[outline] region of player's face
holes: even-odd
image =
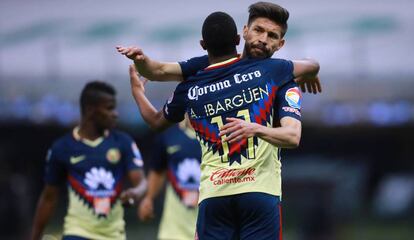
[[[118,117],[118,114],[116,110],[116,101],[113,95],[105,94],[101,97],[100,103],[95,106],[93,113],[93,118],[95,123],[98,127],[99,128],[104,129],[108,129],[112,128],[116,125],[116,121]]]
[[[259,17],[252,21],[250,25],[244,26],[243,33],[243,37],[245,41],[245,47],[244,52],[248,57],[257,58],[268,58],[272,56],[274,52],[280,49],[284,44],[284,40],[282,37],[282,27],[274,22],[267,18]]]

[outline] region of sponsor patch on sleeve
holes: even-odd
[[[290,107],[297,109],[301,109],[301,103],[302,97],[300,91],[297,87],[295,87],[287,90],[285,94],[285,99]]]
[[[132,146],[132,150],[134,154],[134,158],[133,161],[136,166],[141,167],[142,167],[144,163],[143,162],[141,154],[136,144],[137,143],[132,143],[131,148]]]
[[[299,110],[295,108],[291,107],[288,107],[286,106],[282,108],[283,110],[283,111],[287,112],[294,113],[299,116],[301,116],[301,114]]]

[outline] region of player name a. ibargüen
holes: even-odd
[[[211,116],[226,112],[231,110],[236,109],[244,105],[249,104],[253,102],[256,102],[269,96],[269,90],[267,84],[264,88],[260,87],[243,89],[241,93],[233,96],[232,97],[219,100],[213,103],[203,105],[206,116]]]

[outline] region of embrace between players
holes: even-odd
[[[248,21],[242,32],[245,43],[243,54],[238,56],[236,48],[240,40],[234,20],[224,12],[213,12],[203,22],[201,46],[209,55],[193,58],[179,63],[165,63],[152,60],[137,47],[116,47],[119,52],[135,62],[129,69],[132,94],[144,120],[151,128],[159,130],[165,129],[186,118],[185,124],[178,129],[168,131],[162,143],[165,162],[154,164],[148,179],[148,188],[138,210],[141,219],[150,219],[153,214],[152,201],[160,188],[163,177],[159,172],[167,170],[172,187],[167,195],[178,196],[184,208],[178,214],[179,204],[175,205],[163,225],[169,225],[159,233],[159,239],[195,239],[240,239],[281,239],[281,149],[298,147],[301,136],[301,88],[303,92],[315,93],[322,92],[318,76],[319,62],[310,59],[296,60],[272,59],[272,55],[284,45],[289,12],[281,6],[266,1],[250,5]],[[102,82],[92,82],[85,87],[81,95],[81,125],[71,133],[57,140],[50,150],[46,166],[45,187],[40,198],[33,225],[31,240],[39,239],[56,205],[59,184],[66,183],[69,190],[69,205],[64,226],[64,239],[126,239],[121,202],[143,194],[145,184],[140,153],[132,139],[124,133],[111,130],[117,117],[114,88]],[[180,81],[173,95],[159,112],[145,96],[145,82],[139,78],[138,72],[147,79],[162,81]],[[201,176],[188,174],[189,183],[181,184],[179,170],[180,166],[192,166],[192,172],[199,172],[201,168]],[[127,175],[133,187],[122,193],[122,179]],[[174,158],[180,154],[181,161]],[[199,182],[199,192],[195,187]]]
[[[287,10],[275,4],[263,2],[259,2],[250,6],[248,23],[243,30],[245,45],[243,54],[239,56],[236,49],[240,39],[233,19],[227,13],[217,12],[208,15],[203,24],[201,45],[208,55],[177,63],[163,63],[152,60],[137,47],[117,47],[117,51],[135,62],[130,66],[131,90],[141,114],[146,123],[153,129],[161,130],[181,121],[187,115],[202,149],[199,207],[195,234],[197,239],[281,239],[281,164],[280,149],[298,147],[301,136],[301,94],[298,86],[305,92],[317,93],[321,91],[318,75],[320,65],[317,61],[309,59],[291,61],[271,58],[274,52],[283,47],[289,14]],[[164,81],[171,80],[181,81],[176,88],[173,95],[159,112],[145,96],[145,82],[139,79],[138,72],[147,79]]]

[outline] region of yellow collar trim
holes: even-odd
[[[212,64],[207,67],[207,69],[209,68],[216,67],[221,65],[225,65],[231,62],[236,60],[236,59],[240,58],[239,55],[238,57],[234,57],[224,61],[218,63]]]
[[[87,145],[91,147],[96,147],[104,141],[105,137],[106,137],[109,135],[109,131],[107,130],[105,130],[104,134],[105,135],[94,140],[90,140],[85,138],[83,138],[79,135],[79,131],[80,127],[78,126],[76,126],[73,130],[73,138],[74,136],[75,140],[80,141]]]

